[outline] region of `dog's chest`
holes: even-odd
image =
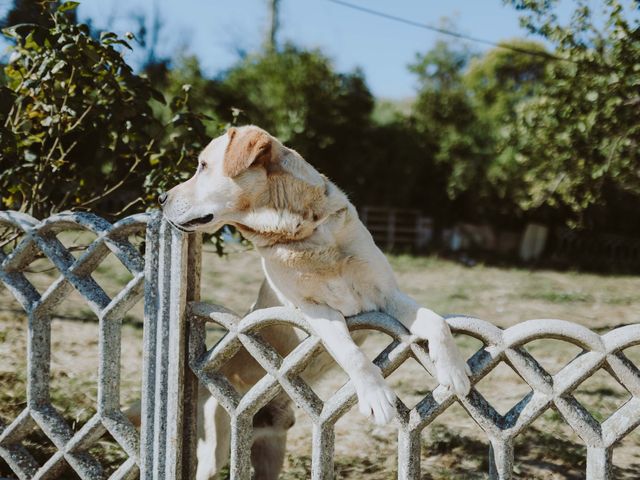
[[[349,255],[337,248],[328,248],[321,251],[306,252],[284,251],[270,258],[264,258],[263,265],[266,275],[281,301],[296,306],[304,304],[324,304],[340,312],[346,317],[365,311],[378,310],[385,304],[385,276],[376,275],[374,270],[366,262]]]

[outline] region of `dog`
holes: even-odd
[[[396,398],[377,366],[370,362],[348,330],[344,318],[368,311],[382,311],[397,319],[417,338],[427,340],[439,383],[464,396],[470,390],[469,369],[457,348],[448,325],[442,317],[419,304],[400,290],[389,263],[359,218],[356,209],[341,190],[294,151],[258,126],[230,127],[225,134],[214,139],[200,154],[196,172],[193,177],[159,196],[164,217],[179,230],[214,232],[226,225],[233,226],[252,243],[261,256],[265,279],[254,309],[277,305],[291,306],[302,313],[333,359],[348,375],[356,391],[360,412],[378,424],[384,424],[394,419]],[[254,438],[252,460],[256,479],[277,479],[283,463],[287,431],[295,420],[288,397],[281,395],[254,416]],[[217,472],[227,462],[229,446],[229,420],[222,407],[203,390],[199,400],[200,429],[197,480],[215,478]],[[223,371],[240,392],[246,392],[264,373],[246,351],[238,354],[225,366]],[[290,352],[300,340],[293,327],[266,327],[260,334],[282,354]]]

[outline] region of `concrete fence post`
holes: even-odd
[[[141,478],[148,480],[191,480],[195,475],[196,450],[197,380],[188,365],[187,356],[187,302],[199,300],[201,251],[201,234],[187,234],[177,230],[164,220],[158,220],[158,224],[148,229],[147,271],[148,295],[145,305],[145,358],[143,387],[142,431],[143,457]]]
[[[587,447],[587,459],[586,480],[610,480],[614,478],[612,474],[612,448],[608,447]]]
[[[511,480],[514,460],[513,442],[511,440],[497,439],[490,439],[489,458],[489,478],[492,480]]]

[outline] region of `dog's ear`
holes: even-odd
[[[257,128],[241,129],[231,127],[227,132],[229,140],[225,153],[223,164],[223,173],[229,177],[235,177],[253,165],[260,164],[266,166],[272,162],[274,151],[273,139],[264,131]]]

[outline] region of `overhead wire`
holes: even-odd
[[[517,53],[540,57],[561,61],[571,61],[571,60],[557,56],[547,52],[526,49],[503,42],[496,42],[489,40],[464,34],[444,28],[435,26],[401,17],[358,5],[342,0],[325,0],[331,3],[372,15],[419,28],[464,40],[491,46],[512,51]]]

